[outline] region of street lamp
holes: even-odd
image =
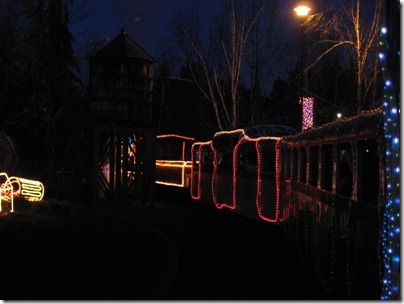
[[[311,6],[309,2],[305,1],[306,2],[299,2],[297,6],[294,9],[295,12],[301,24],[301,31],[300,35],[301,43],[301,71],[302,79],[300,97],[300,102],[303,108],[303,129],[310,128],[315,124],[314,115],[314,108],[309,109],[305,108],[308,105],[313,106],[313,99],[309,100],[305,97],[307,90],[307,75],[306,71],[307,65],[307,47],[305,39],[304,23],[305,23],[308,17],[311,10]],[[304,120],[309,118],[310,123]],[[313,117],[307,117],[307,113],[312,113],[308,115]]]
[[[307,18],[308,15],[311,10],[311,8],[309,6],[305,5],[300,5],[296,7],[295,6],[294,10],[296,13],[298,17],[302,17]]]

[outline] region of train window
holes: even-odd
[[[287,149],[283,149],[281,152],[281,161],[280,170],[281,176],[282,178],[286,178],[286,173],[288,164]]]
[[[227,173],[231,174],[232,172],[233,166],[232,168],[233,160],[233,155],[232,150],[221,150],[217,152],[217,156],[218,172]]]
[[[379,161],[378,148],[376,140],[363,140],[358,143],[358,175],[362,177],[358,179],[358,199],[370,204],[377,205],[378,200],[379,188]]]
[[[292,152],[292,167],[293,165],[292,177],[293,179],[297,179],[298,157],[298,153],[297,149],[293,149]]]
[[[282,149],[281,152],[281,159],[280,163],[281,175],[282,178],[285,178],[286,174],[287,160],[287,156],[286,158],[287,153],[287,149]]]
[[[257,155],[254,142],[245,142],[247,143],[243,143],[242,147],[239,149],[237,157],[238,163],[237,174],[242,175],[252,175],[250,174],[256,175],[257,169]]]
[[[317,186],[318,174],[318,148],[317,146],[313,146],[309,148],[309,184],[313,186]]]
[[[196,170],[199,166],[199,151],[198,147],[195,147],[193,151],[193,166]]]
[[[343,143],[338,145],[338,156],[337,163],[338,161],[337,171],[336,190],[337,194],[344,195],[342,196],[350,197],[352,193],[352,183],[353,179],[352,164],[352,153],[351,148],[349,143]]]
[[[261,177],[268,177],[273,176],[273,175],[275,171],[275,150],[274,141],[272,145],[270,142],[264,141],[263,141],[258,152],[260,156],[260,161]],[[281,150],[282,155],[282,159],[283,161],[284,150]]]
[[[332,145],[323,145],[321,148],[322,157],[321,158],[322,164],[321,169],[322,167],[321,178],[321,188],[325,190],[330,191],[332,190],[332,186],[333,164],[332,150],[333,151]]]
[[[291,150],[289,149],[285,150],[284,151],[286,159],[284,170],[284,174],[282,175],[286,178],[289,178],[290,176],[291,159]]]
[[[202,149],[201,157],[202,169],[204,171],[209,171],[213,170],[213,152],[209,149]]]
[[[299,152],[300,152],[300,156],[299,169],[300,169],[299,174],[299,179],[301,182],[305,182],[306,180],[306,165],[307,159],[306,150],[305,148],[301,148]]]

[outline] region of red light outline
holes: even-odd
[[[190,194],[191,198],[195,200],[199,200],[200,199],[199,186],[199,177],[198,180],[198,185],[196,189],[196,194],[193,192],[195,180],[194,177],[194,164],[196,164],[196,161],[194,156],[197,145],[199,150],[200,143],[198,141],[191,146],[191,169],[190,188]],[[200,162],[200,158],[199,158],[197,163],[198,165],[198,171],[199,173]]]
[[[241,140],[246,136],[244,130],[242,129],[235,129],[237,130],[227,131],[216,132],[215,136],[222,134],[227,134],[240,133],[241,131],[241,136],[239,140],[233,149],[232,158],[232,171],[233,169],[232,176],[232,183],[233,187],[232,192],[232,200],[231,204],[224,202],[219,202],[216,195],[215,181],[217,177],[218,173],[217,172],[218,168],[217,155],[218,153],[212,142],[211,146],[214,153],[214,167],[212,181],[212,196],[215,206],[219,209],[226,208],[231,210],[235,210],[237,205],[236,204],[236,200],[234,199],[235,183],[235,174],[236,166],[234,157],[235,153],[235,149]]]
[[[156,137],[157,139],[166,138],[176,138],[185,140],[194,141],[195,139],[196,138],[188,137],[184,136],[175,134],[163,134],[161,135],[157,135]]]
[[[186,141],[193,141],[196,139],[194,138],[188,137],[180,135],[175,134],[171,133],[173,134],[167,134],[157,135],[156,137],[157,139],[174,138],[183,140],[182,145],[181,159],[182,161],[186,161],[185,156],[186,145]]]
[[[267,222],[277,223],[281,220],[279,215],[280,213],[280,176],[279,163],[280,159],[279,156],[280,151],[277,147],[281,139],[278,137],[267,137],[251,138],[246,135],[245,134],[243,142],[247,141],[250,142],[255,142],[255,146],[257,157],[257,171],[256,194],[256,206],[258,217]],[[262,142],[267,140],[276,140],[275,149],[275,190],[275,217],[273,218],[267,217],[263,214],[262,209],[263,204],[262,197],[262,180],[261,176],[262,170],[262,153],[260,145],[261,140]],[[234,156],[234,163],[236,163],[237,153]],[[236,189],[234,189],[234,197],[236,200]],[[273,203],[270,200],[269,204]],[[238,151],[238,144],[237,149]]]
[[[187,168],[191,169],[191,165],[189,161],[180,161],[160,160],[156,160],[156,169],[157,171],[157,167],[170,168],[168,167],[175,168],[180,168],[181,170],[181,183],[172,182],[160,180],[156,179],[155,183],[165,185],[178,187],[182,187],[182,188],[186,187],[186,170]]]
[[[190,193],[192,198],[196,200],[200,200],[201,198],[201,186],[202,168],[201,163],[202,165],[202,148],[205,146],[211,146],[212,151],[212,141],[208,141],[206,142],[196,142],[192,145],[191,150],[191,164],[192,162],[191,171],[191,180]],[[198,164],[198,174],[197,191],[196,195],[192,192],[193,186],[195,182],[194,179],[194,171],[193,173],[194,165],[193,167],[194,161],[194,152],[196,148],[197,145],[199,153],[197,162]]]
[[[200,200],[202,195],[201,190],[202,166],[202,147],[209,144],[214,154],[214,165],[211,190],[214,205],[218,209],[226,208],[234,211],[238,207],[237,188],[238,184],[237,171],[237,158],[241,145],[246,142],[254,142],[257,156],[257,170],[256,191],[255,202],[258,217],[266,222],[277,223],[284,221],[288,215],[282,211],[280,199],[281,184],[280,177],[280,151],[281,137],[265,137],[251,138],[245,134],[243,129],[238,129],[233,131],[224,131],[216,133],[217,134],[241,132],[241,135],[233,149],[232,154],[232,197],[231,202],[221,202],[217,199],[215,182],[218,176],[218,151],[213,145],[213,141],[203,142],[197,142],[192,145],[191,151],[192,165],[196,161],[198,164],[197,182],[195,179],[194,165],[191,169],[191,186],[190,193],[192,198],[196,200]],[[262,169],[262,149],[260,143],[267,140],[276,140],[275,147],[275,192],[274,199],[266,203],[273,204],[275,204],[275,213],[274,217],[268,217],[263,214],[263,205],[265,202],[262,201],[263,182],[261,177]],[[195,160],[195,149],[199,150],[198,160]],[[194,190],[196,188],[196,194]]]

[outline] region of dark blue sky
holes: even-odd
[[[173,52],[176,47],[173,37],[173,24],[178,23],[179,15],[202,16],[202,21],[209,23],[210,16],[216,16],[222,4],[222,0],[204,0],[200,1],[184,0],[84,0],[76,1],[71,14],[71,30],[77,41],[76,48],[78,57],[87,58],[88,54],[79,47],[88,45],[90,40],[103,41],[103,45],[118,35],[121,28],[153,57],[159,62],[163,47],[167,48],[166,42],[170,42],[169,50]],[[296,0],[278,0],[281,10],[277,11],[280,15],[275,16],[277,22],[275,29],[283,32],[280,37],[282,43],[286,42],[293,45],[286,47],[293,55],[282,53],[282,56],[270,59],[272,63],[271,79],[279,76],[284,76],[285,72],[293,66],[295,49],[299,44],[288,36],[298,28],[298,22],[293,10],[293,5]],[[82,69],[84,79],[86,79],[86,69],[87,61],[84,59]],[[81,21],[76,18],[87,12],[89,15]],[[279,45],[279,41],[273,44]]]
[[[130,36],[150,53],[154,53],[155,49],[160,42],[173,32],[170,27],[178,12],[197,11],[199,15],[205,15],[207,20],[216,11],[221,4],[221,0],[204,0],[200,1],[184,0],[84,0],[82,1],[76,1],[75,8],[82,4],[81,13],[86,12],[90,14],[84,21],[75,21],[74,18],[81,14],[73,12],[71,30],[80,44],[90,39],[111,37],[112,38],[119,34],[121,28],[125,28],[126,33]],[[295,0],[279,0],[287,17],[294,18],[291,8]],[[291,20],[285,20],[285,24],[291,23]]]
[[[108,37],[113,38],[119,34],[121,28],[125,29],[126,33],[144,48],[153,55],[159,43],[171,33],[170,26],[179,11],[196,10],[208,16],[212,6],[221,2],[214,0],[192,1],[188,0],[85,0],[84,4],[79,13],[72,11],[72,23],[71,30],[79,44],[84,43],[90,39],[103,39]],[[85,12],[89,12],[89,16],[82,21],[75,21],[76,17]],[[77,8],[79,4],[74,5]]]

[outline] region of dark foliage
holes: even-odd
[[[0,63],[0,87],[0,126],[14,139],[20,159],[19,170],[26,176],[32,176],[49,183],[56,172],[64,170],[78,170],[83,167],[82,145],[85,141],[86,107],[85,93],[80,80],[76,75],[78,71],[73,49],[74,38],[69,30],[69,7],[70,1],[62,0],[36,0],[7,2],[0,16]]]

